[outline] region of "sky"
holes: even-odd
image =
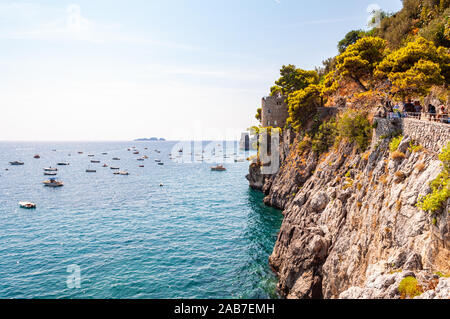
[[[336,44],[349,30],[365,28],[369,18],[368,7],[374,4],[389,13],[401,9],[401,0],[322,0],[318,1],[302,0],[85,0],[72,1],[56,0],[11,1],[0,0],[0,140],[21,141],[93,141],[126,140],[154,136],[174,140],[205,139],[236,139],[240,132],[257,123],[254,116],[263,96],[267,95],[282,65],[292,64],[305,69],[312,69],[326,59],[337,54]]]

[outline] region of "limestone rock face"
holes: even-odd
[[[279,172],[265,181],[265,204],[284,209],[284,220],[269,262],[279,278],[278,288],[280,293],[287,298],[401,298],[398,287],[401,280],[408,276],[420,277],[420,284],[424,289],[423,298],[450,298],[448,279],[440,279],[437,286],[435,272],[450,273],[450,235],[449,202],[442,213],[433,216],[417,208],[416,205],[420,198],[431,191],[429,184],[442,170],[436,153],[426,150],[413,153],[408,149],[409,141],[407,136],[399,147],[407,156],[403,159],[394,160],[389,155],[389,140],[378,141],[364,154],[359,153],[353,145],[344,142],[336,149],[320,157],[311,153],[300,154],[295,140]]]

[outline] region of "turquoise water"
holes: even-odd
[[[176,163],[167,159],[175,142],[125,142],[121,143],[0,143],[0,298],[276,298],[275,289],[276,280],[267,263],[282,220],[281,212],[262,205],[262,194],[249,189],[245,176],[248,170],[248,163],[228,163],[226,172],[212,172],[208,163]],[[55,189],[44,187],[41,183],[44,179],[42,167],[54,166],[61,161],[68,161],[70,166],[58,166],[60,178],[66,186]],[[80,269],[80,289],[67,286],[68,270],[73,264]],[[115,176],[109,168],[100,167],[104,162],[130,171],[130,176]],[[18,207],[18,201],[34,201],[38,207],[34,210],[25,210]],[[141,151],[141,155],[134,155],[126,149],[134,145]],[[91,164],[87,154],[93,154],[102,164]],[[16,160],[25,162],[24,166],[9,166],[7,162]],[[151,157],[142,163],[135,159],[144,154]],[[163,159],[165,166],[156,165],[155,158]],[[84,173],[87,168],[96,168],[98,173]],[[40,154],[42,159],[33,159],[33,154]],[[122,161],[111,161],[114,156],[120,157]],[[154,153],[154,149],[162,150],[160,154]]]

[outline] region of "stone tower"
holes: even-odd
[[[288,115],[288,107],[285,101],[285,97],[279,95],[277,96],[270,96],[262,98],[262,105],[261,122],[263,127],[277,127],[284,128]]]

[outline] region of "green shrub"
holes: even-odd
[[[421,287],[418,283],[417,279],[413,277],[405,277],[400,283],[398,289],[399,291],[403,297],[408,297],[413,298],[422,294],[422,292],[423,292]]]
[[[348,138],[350,142],[355,142],[358,146],[360,150],[365,151],[369,145],[372,137],[372,125],[368,119],[366,114],[360,111],[349,110],[340,117],[337,122],[337,130],[339,138]]]
[[[398,147],[403,139],[403,136],[401,135],[397,137],[395,137],[393,138],[390,144],[390,151],[393,152],[397,151]]]
[[[327,152],[330,147],[334,144],[336,138],[337,132],[337,126],[336,119],[334,118],[329,121],[322,123],[319,127],[315,135],[312,140],[312,150],[320,154]]]
[[[410,141],[410,145],[408,149],[411,153],[415,153],[420,152],[423,148],[423,146],[412,141]]]
[[[432,188],[432,193],[420,199],[417,205],[420,209],[432,213],[437,213],[441,211],[444,207],[447,201],[450,196],[450,141],[440,154],[439,158],[443,163],[443,170],[430,184],[431,190]]]

